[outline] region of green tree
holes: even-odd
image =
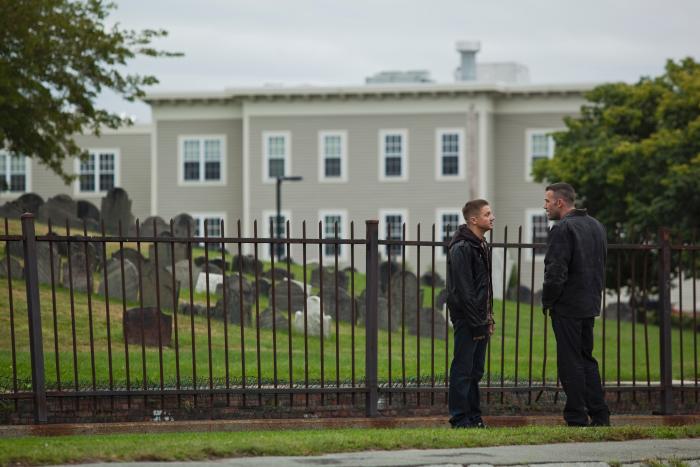
[[[73,141],[73,134],[89,132],[99,135],[100,127],[117,128],[127,123],[118,115],[95,105],[95,100],[104,90],[111,90],[130,102],[144,95],[143,88],[158,82],[154,76],[126,73],[127,62],[139,55],[154,57],[181,55],[155,49],[151,45],[151,40],[168,35],[165,31],[148,29],[140,31],[122,29],[118,24],[108,28],[105,23],[110,13],[116,7],[113,3],[96,0],[0,0],[0,140],[10,154],[34,157],[68,182],[73,178],[62,170],[62,161],[66,158],[86,155]]]
[[[612,241],[621,236],[629,240],[637,240],[644,234],[653,235],[662,226],[673,228],[675,239],[691,240],[700,222],[700,65],[690,58],[676,62],[668,60],[664,74],[655,78],[642,78],[635,84],[613,83],[599,86],[586,94],[588,102],[582,106],[580,116],[566,119],[566,131],[555,134],[556,151],[554,158],[537,163],[533,173],[538,181],[566,181],[574,185],[581,200],[581,204],[606,225]]]

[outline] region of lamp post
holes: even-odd
[[[304,179],[300,176],[277,176],[276,179],[276,211],[275,234],[275,239],[281,239],[281,224],[282,220],[281,213],[281,186],[283,181],[301,181]],[[278,260],[281,260],[282,258],[281,250],[276,246],[275,251],[276,249]]]

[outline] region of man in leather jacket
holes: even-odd
[[[460,225],[450,242],[447,260],[447,303],[454,329],[454,355],[450,369],[449,396],[450,425],[454,428],[485,428],[481,415],[478,383],[483,375],[488,337],[493,333],[491,269],[488,246],[484,238],[485,233],[492,229],[495,219],[487,200],[477,199],[466,203],[462,210],[466,225]]]
[[[548,237],[542,298],[543,309],[550,312],[557,345],[557,362],[559,377],[567,397],[563,416],[569,426],[589,426],[589,417],[591,426],[609,426],[609,410],[604,398],[597,360],[592,356],[594,318],[599,315],[604,284],[607,245],[605,229],[602,224],[584,210],[574,208],[575,192],[572,186],[566,183],[555,183],[546,187],[544,207],[550,220],[559,221],[550,230]]]

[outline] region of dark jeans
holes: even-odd
[[[472,423],[481,416],[479,389],[478,383],[483,376],[487,343],[487,338],[475,341],[472,336],[472,332],[465,320],[457,319],[454,323],[454,355],[450,369],[449,394],[449,404],[450,422],[453,426],[458,425],[467,425]]]
[[[566,317],[552,313],[552,325],[556,339],[557,347],[557,364],[559,377],[567,397],[564,413],[564,418],[568,425],[588,425],[590,415],[592,423],[609,423],[609,410],[605,401],[597,361],[592,355],[593,347],[593,338],[594,318],[579,319]]]

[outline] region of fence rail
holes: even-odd
[[[445,411],[451,353],[451,329],[444,305],[444,241],[432,226],[426,234],[418,224],[408,238],[406,225],[380,236],[378,221],[366,221],[364,237],[356,237],[353,222],[345,239],[340,237],[337,224],[329,237],[320,222],[315,235],[309,235],[303,222],[300,236],[292,237],[289,221],[279,235],[270,223],[267,236],[261,236],[254,222],[252,238],[242,236],[240,220],[235,226],[236,236],[208,236],[192,236],[191,226],[138,224],[124,236],[121,224],[116,232],[88,232],[86,225],[76,235],[74,226],[41,226],[28,214],[21,218],[21,235],[11,232],[7,218],[0,239],[5,251],[0,268],[7,291],[0,299],[0,404],[7,420],[44,422],[89,417],[124,406],[129,415],[167,409],[198,417],[234,416],[250,408],[263,416],[330,407],[373,416],[392,410]],[[662,228],[656,242],[609,244],[606,290],[596,330],[596,352],[607,397],[619,402],[645,403],[646,408],[668,413],[698,404],[696,244],[672,244],[668,231]],[[555,343],[535,292],[543,274],[540,255],[544,244],[523,242],[522,227],[513,243],[506,228],[500,241],[490,241],[494,271],[496,332],[489,343],[483,387],[487,407],[517,402],[533,409],[557,402],[563,395],[557,376]],[[671,308],[671,295],[677,296],[677,310]]]

